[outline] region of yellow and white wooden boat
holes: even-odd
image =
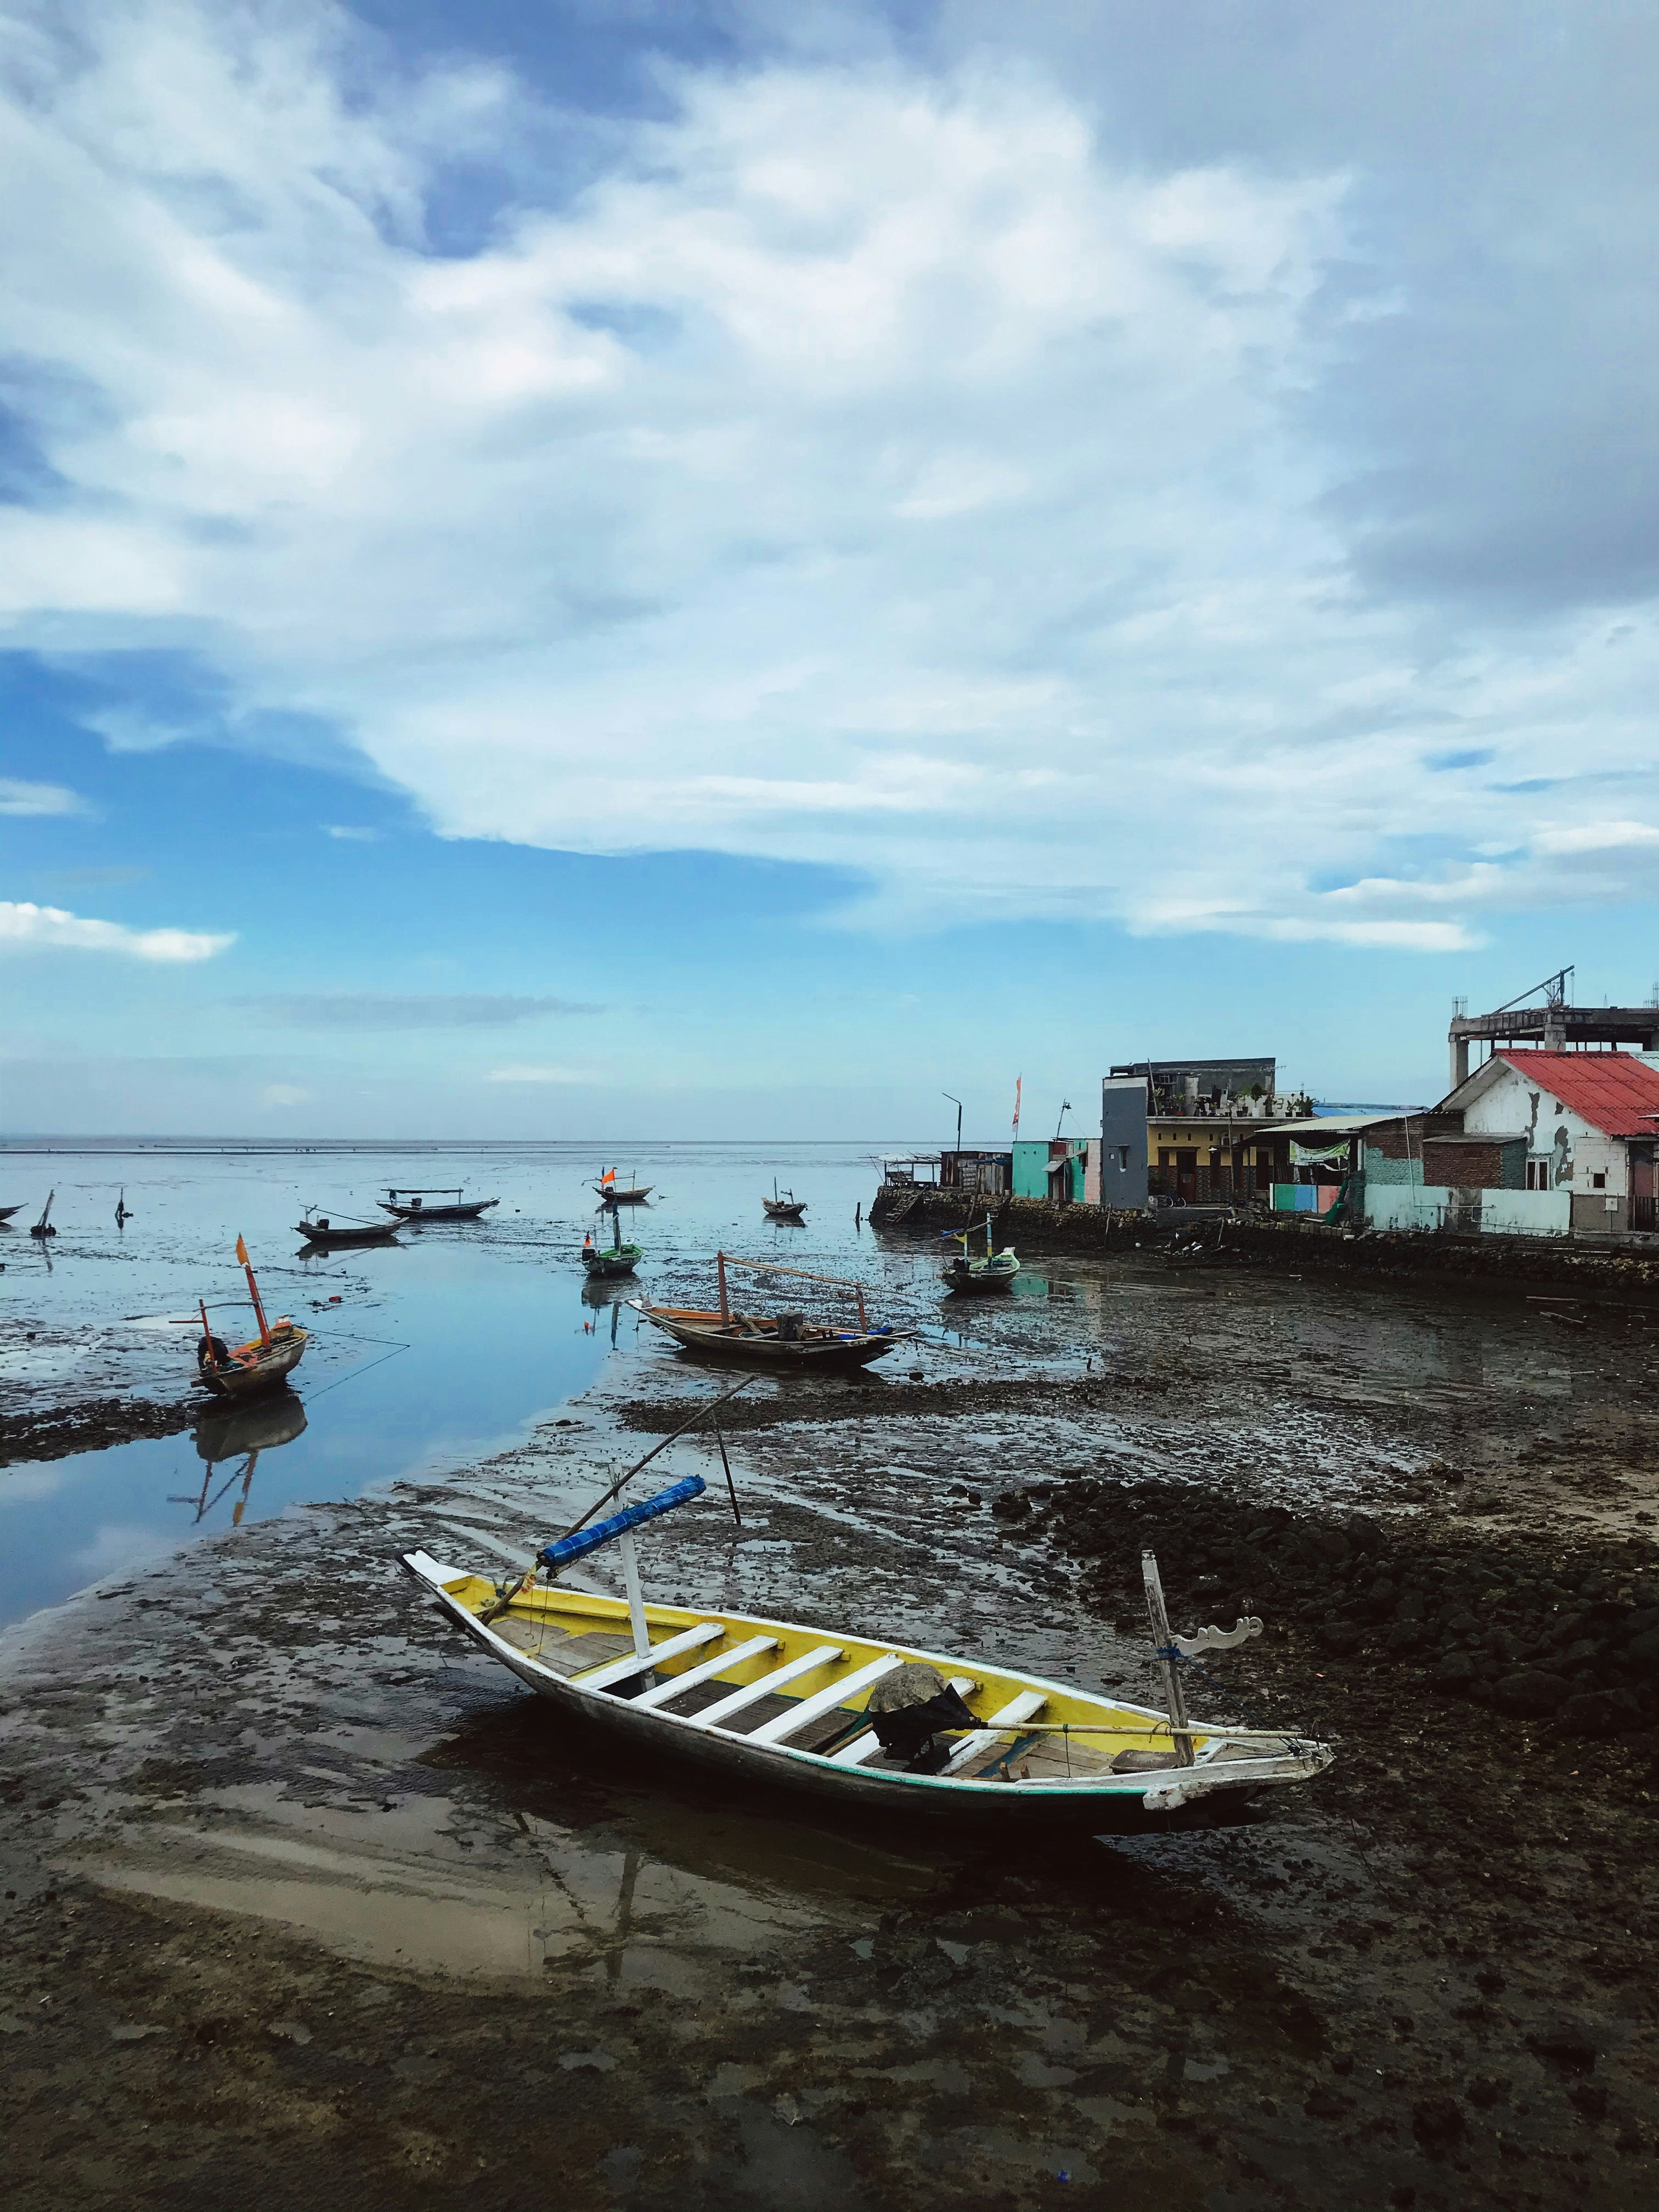
[[[1154,1826],[1194,1803],[1235,1807],[1266,1787],[1306,1781],[1330,1762],[1329,1747],[1300,1737],[1194,1722],[1177,1735],[1167,1713],[1002,1667],[832,1629],[726,1611],[644,1603],[629,1548],[624,1547],[628,1599],[526,1581],[505,1584],[416,1551],[401,1565],[477,1646],[568,1717],[603,1728],[639,1754],[642,1771],[661,1758],[694,1763],[736,1782],[772,1781],[818,1799],[823,1809],[1080,1825],[1095,1832]],[[924,1761],[884,1749],[871,1698],[901,1668],[920,1665],[954,1689],[968,1712],[931,1739]],[[696,1478],[633,1514],[643,1517],[702,1488]]]

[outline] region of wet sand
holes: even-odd
[[[562,2206],[1206,2205],[1647,2206],[1659,2191],[1653,1863],[1659,1718],[1643,1615],[1659,1606],[1659,1333],[1639,1310],[1563,1329],[1521,1297],[1186,1274],[1132,1260],[1075,1263],[1048,1303],[966,1317],[977,1342],[902,1355],[861,1383],[752,1387],[726,1420],[744,1526],[712,1492],[646,1553],[656,1591],[826,1620],[1153,1696],[1134,1589],[1141,1541],[1155,1541],[1179,1626],[1259,1612],[1267,1634],[1213,1671],[1255,1711],[1328,1730],[1341,1755],[1311,1788],[1271,1796],[1245,1823],[1113,1841],[987,1849],[966,1834],[823,1832],[781,1798],[711,1802],[702,1781],[633,1771],[451,1639],[392,1562],[416,1542],[465,1562],[530,1544],[721,1381],[672,1357],[626,1363],[520,1445],[444,1479],[265,1522],[24,1623],[5,1644],[6,2131],[16,2202],[216,2206],[273,2191],[300,2205],[453,2204],[536,2188]],[[718,1472],[704,1445],[679,1444],[665,1470]]]

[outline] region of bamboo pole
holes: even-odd
[[[1143,1571],[1149,1620],[1170,1713],[1170,1734],[1176,1739],[1181,1765],[1191,1765],[1194,1756],[1182,1691],[1175,1661],[1168,1655],[1174,1646],[1155,1553],[1150,1549],[1143,1551]]]

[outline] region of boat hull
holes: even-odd
[[[493,1197],[486,1200],[432,1207],[401,1206],[384,1201],[378,1201],[383,1210],[393,1214],[400,1224],[416,1225],[428,1222],[447,1222],[473,1220],[501,1202]]]
[[[201,1368],[198,1377],[202,1386],[218,1396],[234,1399],[250,1398],[285,1386],[288,1376],[302,1358],[308,1339],[307,1332],[295,1328],[290,1335],[266,1347],[255,1347],[256,1355],[249,1364],[240,1364],[234,1357],[214,1369]]]
[[[307,1243],[316,1247],[351,1246],[387,1243],[394,1240],[398,1224],[395,1222],[382,1225],[370,1224],[356,1228],[340,1230],[303,1222],[295,1225],[295,1233],[301,1235]]]
[[[582,1256],[584,1267],[589,1278],[594,1279],[607,1279],[631,1276],[644,1255],[641,1247],[625,1244],[619,1251],[614,1248],[585,1252]]]
[[[943,1272],[941,1279],[952,1292],[963,1295],[986,1295],[1009,1291],[1018,1274],[1018,1269],[993,1273],[959,1271],[954,1268],[948,1268]]]
[[[462,1632],[569,1722],[593,1726],[632,1753],[636,1774],[658,1758],[750,1784],[789,1790],[838,1819],[859,1814],[1101,1833],[1168,1829],[1177,1818],[1236,1810],[1265,1787],[1306,1780],[1330,1763],[1328,1747],[1308,1742],[1292,1755],[1232,1759],[1133,1775],[1012,1781],[885,1771],[837,1763],[832,1756],[696,1725],[696,1719],[659,1706],[652,1710],[556,1674],[485,1625],[471,1607],[493,1595],[493,1584],[418,1553],[404,1555],[399,1563]],[[734,1644],[757,1632],[794,1640],[830,1636],[857,1661],[871,1648],[933,1668],[948,1679],[976,1663],[892,1644],[872,1647],[841,1633],[730,1613],[647,1607],[647,1626],[672,1632],[697,1620],[720,1620]],[[1076,1689],[997,1668],[997,1698],[1013,1685],[1040,1692],[1060,1710],[1078,1699]],[[628,1617],[624,1602],[581,1595],[584,1615],[603,1612],[624,1632]],[[1155,1724],[1164,1717],[1150,1709],[1118,1703],[1108,1709],[1117,1716]]]
[[[786,1372],[835,1370],[862,1368],[896,1349],[906,1340],[896,1331],[880,1335],[866,1334],[779,1340],[775,1336],[738,1333],[724,1328],[718,1320],[689,1316],[642,1304],[638,1308],[644,1316],[694,1354],[727,1364],[759,1366]]]

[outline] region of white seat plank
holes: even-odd
[[[799,1701],[791,1711],[775,1717],[749,1733],[745,1740],[751,1742],[778,1743],[825,1713],[843,1704],[852,1695],[906,1662],[898,1656],[890,1653],[861,1667],[842,1680]]]
[[[632,1701],[635,1709],[652,1709],[714,1677],[739,1662],[777,1648],[777,1639],[769,1636],[758,1636],[651,1687]]]
[[[726,1633],[720,1622],[704,1622],[650,1648],[645,1654],[632,1654],[569,1678],[584,1689],[605,1689],[641,1673],[647,1672],[664,1660],[702,1645]]]
[[[799,1677],[841,1660],[845,1655],[842,1647],[823,1646],[779,1667],[688,1718],[691,1726],[704,1728],[722,1724],[726,1718]]]
[[[860,1735],[842,1749],[830,1755],[830,1763],[841,1766],[854,1766],[865,1762],[880,1749],[880,1739],[872,1729]],[[951,1677],[948,1685],[961,1697],[966,1697],[978,1686],[977,1679],[969,1677]]]
[[[1036,1691],[1022,1692],[990,1717],[994,1724],[964,1737],[940,1772],[946,1777],[957,1771],[995,1742],[997,1735],[1014,1725],[1034,1717],[1047,1701],[1045,1693]]]

